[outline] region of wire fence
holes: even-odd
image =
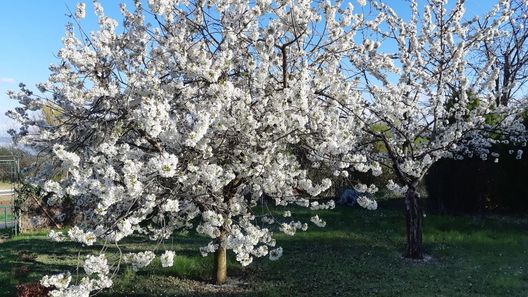
[[[16,218],[13,206],[0,206],[0,229],[3,229],[14,228],[16,223]]]
[[[15,236],[18,232],[18,216],[16,206],[17,190],[19,186],[19,158],[14,155],[5,155],[0,157],[0,171],[1,175],[0,186],[0,229],[5,231],[11,229]]]

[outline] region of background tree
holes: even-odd
[[[511,17],[498,28],[504,33],[494,39],[485,40],[478,52],[477,58],[475,62],[479,65],[490,63],[494,63],[496,68],[499,72],[495,83],[497,98],[496,105],[506,105],[518,95],[522,95],[526,93],[526,83],[528,80],[528,3],[524,0],[510,0]],[[478,30],[485,29],[491,20],[485,19],[483,20],[478,20]]]
[[[462,162],[458,162],[454,160],[444,160],[434,167],[429,177],[427,186],[429,195],[435,201],[431,205],[434,209],[443,212],[503,211],[522,211],[526,209],[526,205],[523,193],[526,192],[524,182],[528,177],[526,169],[526,160],[522,160],[522,151],[508,143],[498,143],[493,145],[493,150],[501,154],[487,160],[473,159],[467,159]],[[470,59],[470,63],[477,69],[488,63],[494,64],[498,72],[495,85],[496,105],[502,105],[526,103],[526,84],[528,77],[528,6],[526,1],[512,0],[510,3],[511,17],[503,24],[499,28],[503,33],[493,39],[486,40],[475,52]],[[477,31],[489,25],[489,20],[479,20],[474,23]],[[473,176],[473,172],[479,172],[478,176]],[[456,172],[453,176],[450,172]]]
[[[366,20],[367,30],[362,46],[349,56],[350,67],[342,67],[351,73],[359,73],[356,77],[364,91],[363,111],[345,107],[351,117],[364,122],[363,128],[366,134],[364,151],[373,152],[368,154],[369,158],[393,170],[398,178],[397,184],[390,180],[387,187],[405,195],[405,207],[407,234],[406,257],[423,259],[422,234],[423,212],[416,189],[431,166],[441,158],[462,158],[467,155],[475,155],[485,158],[492,153],[489,147],[498,140],[508,138],[513,141],[524,142],[522,132],[524,128],[517,115],[518,107],[495,106],[497,91],[495,84],[499,72],[494,62],[483,65],[474,76],[470,76],[473,70],[468,61],[472,53],[500,35],[500,28],[510,15],[508,1],[502,1],[481,19],[483,26],[477,31],[471,31],[473,20],[465,21],[464,1],[456,1],[450,6],[444,1],[426,1],[424,8],[419,8],[418,1],[410,1],[411,14],[408,20],[399,16],[386,4],[371,1],[372,9],[379,12],[378,17]],[[381,141],[386,151],[376,152],[375,145]],[[382,132],[378,127],[387,127]]]
[[[344,162],[339,156],[348,151],[354,151],[362,125],[355,118],[345,117],[342,108],[329,98],[337,98],[349,108],[356,108],[360,98],[353,84],[339,70],[339,64],[350,49],[357,48],[353,38],[362,25],[362,17],[352,13],[353,7],[338,2],[333,4],[314,1],[256,1],[149,1],[149,11],[137,1],[132,12],[122,5],[123,24],[122,33],[116,30],[117,22],[105,15],[100,3],[94,2],[100,30],[87,34],[81,30],[79,39],[75,34],[73,24],[68,25],[63,48],[59,53],[60,63],[51,67],[52,73],[48,82],[38,88],[52,96],[39,96],[24,88],[10,95],[24,106],[8,114],[23,126],[16,136],[24,143],[42,152],[47,157],[33,181],[54,197],[47,202],[60,201],[66,197],[74,201],[76,211],[84,215],[84,223],[68,231],[69,238],[90,246],[98,239],[106,243],[116,243],[134,233],[140,233],[160,242],[170,237],[175,230],[192,229],[211,238],[211,242],[200,250],[204,255],[215,252],[215,282],[221,284],[227,279],[226,250],[233,250],[242,266],[250,264],[254,257],[268,256],[273,260],[281,256],[282,250],[272,237],[273,225],[288,235],[307,228],[307,224],[289,218],[290,212],[275,218],[266,205],[269,200],[279,207],[297,205],[316,209],[333,208],[333,202],[326,203],[310,200],[330,187],[330,179],[311,180],[291,147],[302,146],[310,152],[310,163],[335,167],[338,174],[345,168],[356,166],[358,170],[368,171],[370,165],[365,156],[355,153]],[[86,293],[111,286],[110,267],[105,255],[87,256],[83,266],[88,276],[79,283],[70,285],[71,276],[67,273],[44,277],[42,284],[55,287],[57,294]],[[124,255],[123,260],[130,262],[135,270],[147,266],[156,255],[152,251]],[[53,121],[33,119],[30,113],[51,107],[61,112],[53,113]],[[173,265],[174,251],[167,251],[160,257],[163,267]],[[58,180],[51,179],[57,165],[68,172]],[[75,23],[84,17],[84,4],[80,4],[75,14]],[[361,204],[373,210],[375,202],[363,198]],[[310,220],[320,228],[325,224],[317,215]],[[49,237],[63,241],[62,233],[52,232]]]

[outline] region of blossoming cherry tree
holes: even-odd
[[[373,10],[377,12],[376,17],[366,19],[365,38],[361,47],[350,54],[345,70],[353,75],[362,91],[363,108],[359,110],[343,106],[353,118],[364,123],[365,138],[364,155],[394,172],[398,182],[390,180],[387,187],[394,192],[405,196],[405,206],[407,237],[406,257],[423,258],[422,237],[423,212],[419,203],[417,187],[433,163],[442,158],[458,159],[474,155],[484,159],[490,156],[498,157],[491,149],[492,144],[498,141],[526,144],[525,131],[519,116],[523,109],[518,106],[496,107],[495,101],[502,91],[495,86],[498,71],[492,62],[476,69],[469,63],[471,56],[487,42],[503,34],[497,28],[510,17],[509,1],[501,1],[479,19],[485,25],[474,31],[477,18],[468,20],[465,16],[464,1],[429,0],[423,3],[414,0],[409,2],[410,16],[406,19],[401,17],[388,5],[374,1],[369,2]]]
[[[248,265],[257,257],[269,256],[273,261],[283,254],[272,235],[274,227],[289,235],[308,228],[307,224],[291,218],[290,212],[277,216],[268,210],[267,203],[272,202],[277,208],[294,205],[315,209],[333,208],[333,202],[323,203],[309,199],[318,196],[331,186],[330,179],[312,180],[293,148],[302,146],[310,154],[307,162],[334,167],[338,175],[350,165],[367,172],[370,168],[365,156],[356,153],[342,160],[342,156],[356,147],[363,124],[343,115],[341,107],[328,97],[337,98],[348,106],[356,107],[360,98],[354,86],[339,70],[339,64],[349,49],[356,47],[354,36],[363,19],[353,12],[353,5],[322,3],[315,1],[151,1],[147,10],[139,0],[132,11],[121,4],[122,24],[105,15],[99,2],[94,2],[100,30],[88,33],[69,24],[59,53],[60,63],[52,66],[49,81],[38,86],[43,96],[34,94],[26,88],[10,95],[23,105],[9,114],[23,126],[15,135],[23,142],[46,156],[32,181],[49,193],[48,203],[57,203],[64,199],[71,199],[83,221],[68,232],[68,237],[85,245],[93,245],[96,241],[115,245],[131,234],[144,234],[154,241],[162,242],[179,230],[193,229],[212,240],[200,250],[204,255],[215,253],[215,283],[225,283],[227,275],[226,252],[232,250],[242,265]],[[47,277],[41,283],[55,286],[52,296],[86,296],[91,292],[111,286],[111,271],[116,268],[102,254],[88,256],[84,262],[85,277],[74,285],[68,273]],[[156,250],[124,255],[120,258],[137,270],[149,265],[156,256]],[[56,110],[56,124],[33,118],[32,113],[45,107]],[[173,265],[175,252],[167,249],[160,257],[162,267]],[[85,15],[85,4],[80,4],[73,19],[77,24]],[[51,232],[49,237],[59,241],[65,239],[61,232]],[[310,220],[319,227],[326,225],[317,215]],[[364,198],[363,205],[375,209],[375,203]],[[63,173],[56,175],[58,165]]]

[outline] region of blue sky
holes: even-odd
[[[38,83],[45,81],[49,75],[48,66],[58,61],[55,55],[61,47],[61,41],[64,31],[64,27],[68,20],[68,6],[73,12],[79,0],[5,0],[0,2],[0,122],[0,136],[6,136],[6,130],[15,126],[4,114],[8,110],[16,107],[16,103],[5,95],[7,90],[17,90],[20,81],[31,87]],[[496,0],[467,0],[467,15],[481,14],[494,4]],[[119,3],[124,2],[131,6],[132,1],[100,0],[107,15],[119,19]],[[93,12],[91,1],[85,1],[87,5],[87,18],[81,23],[86,31],[96,30],[96,22]],[[404,0],[385,0],[389,4],[398,11],[407,6]]]
[[[57,62],[56,54],[61,47],[61,39],[63,35],[65,26],[68,21],[68,7],[74,12],[78,0],[6,0],[0,2],[0,64],[0,136],[5,136],[7,129],[14,127],[14,123],[5,116],[5,112],[17,106],[16,102],[8,98],[5,94],[7,90],[18,90],[18,84],[22,82],[31,87],[40,82],[46,81],[49,74],[48,66]],[[85,1],[87,5],[87,18],[83,21],[83,25],[88,31],[95,30],[96,20],[94,16],[91,1]],[[108,15],[119,17],[119,5],[121,1],[103,0],[102,3]]]

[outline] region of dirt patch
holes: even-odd
[[[433,257],[430,255],[424,254],[423,258],[421,259],[415,259],[407,258],[402,255],[400,256],[402,260],[411,264],[423,264],[428,263],[433,261]]]
[[[185,279],[179,279],[179,282],[185,284],[186,288],[189,292],[212,293],[221,293],[228,294],[249,292],[251,288],[251,284],[238,278],[228,278],[226,284],[220,285],[216,285],[208,282],[200,281]]]
[[[160,290],[164,292],[166,287],[169,291],[177,286],[179,294],[183,293],[187,296],[205,295],[220,296],[229,296],[241,294],[246,294],[253,291],[254,287],[251,283],[235,277],[228,278],[227,283],[223,285],[216,285],[206,281],[201,281],[169,276],[162,282],[153,283],[152,292],[147,292],[150,294],[157,294]],[[146,287],[151,287],[142,284],[141,289],[133,293],[139,293]],[[133,288],[131,292],[135,291]]]

